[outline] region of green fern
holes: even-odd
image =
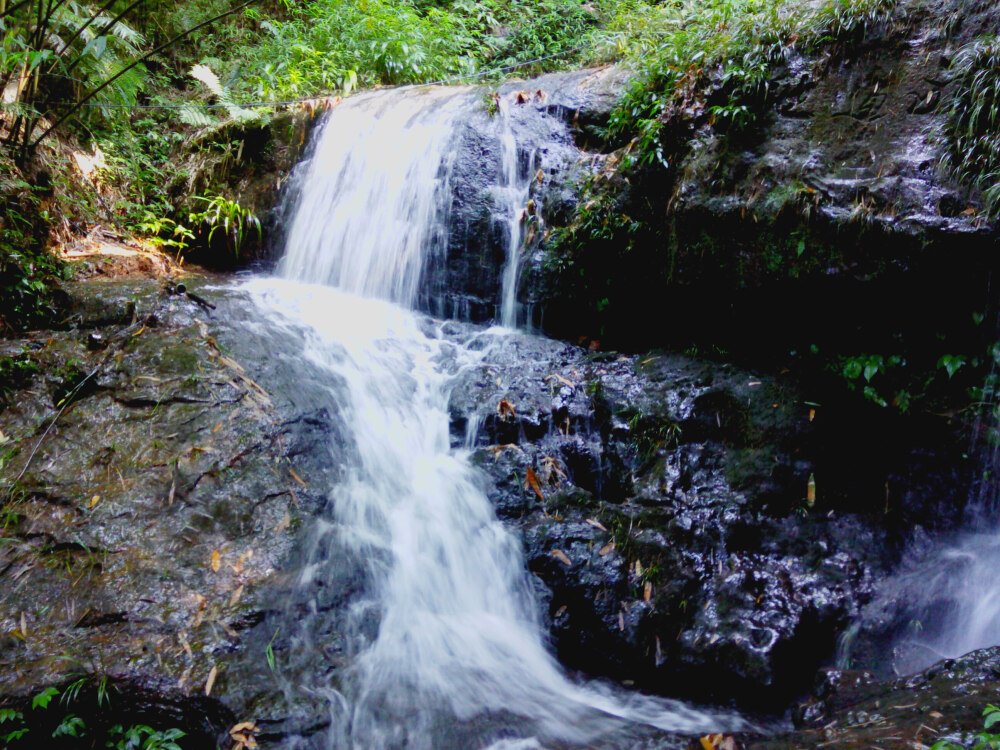
[[[221,125],[227,122],[245,123],[254,122],[263,122],[265,116],[261,111],[248,109],[240,106],[234,101],[230,92],[221,82],[218,77],[210,67],[202,63],[191,68],[189,74],[207,88],[211,94],[218,101],[218,105],[226,111],[226,117],[224,121],[210,115],[204,105],[198,105],[192,104],[184,106],[179,112],[179,119],[186,124],[198,127],[208,127]]]

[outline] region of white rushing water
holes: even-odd
[[[959,657],[978,649],[1000,645],[1000,535],[994,521],[972,518],[964,530],[911,545],[895,573],[880,584],[878,594],[867,610],[869,616],[881,621],[897,622],[902,631],[893,640],[889,664],[897,675],[907,675],[922,670],[943,659]],[[857,632],[856,628],[847,632],[841,647],[840,662],[848,665]]]
[[[331,113],[305,180],[278,279],[257,279],[247,287],[263,313],[303,342],[311,372],[324,371],[350,446],[345,476],[330,497],[329,516],[317,522],[299,586],[333,581],[348,555],[362,569],[363,593],[352,600],[345,622],[350,664],[334,683],[301,687],[330,698],[332,722],[324,746],[332,748],[525,748],[590,743],[633,722],[668,730],[692,732],[739,724],[668,701],[634,695],[628,699],[569,680],[546,649],[520,546],[496,519],[483,488],[483,480],[461,452],[450,448],[448,402],[455,374],[488,358],[491,343],[515,334],[503,329],[469,329],[463,337],[441,336],[442,324],[411,311],[423,265],[440,247],[452,129],[471,99],[462,92],[407,90],[368,96]]]
[[[340,104],[321,127],[298,198],[278,273],[283,277],[328,285],[412,307],[416,298],[420,276],[428,255],[443,250],[447,229],[447,205],[450,200],[449,184],[453,155],[447,148],[456,118],[469,106],[468,89],[412,89],[390,92],[374,92],[353,97]]]
[[[522,168],[519,150],[509,110],[510,103],[502,99],[498,104],[499,133],[501,161],[499,182],[494,191],[500,210],[500,220],[504,223],[507,256],[502,278],[500,325],[509,328],[516,328],[519,322],[517,292],[523,252],[528,230],[533,222],[538,222],[538,214],[530,200],[530,191],[533,175],[530,166],[534,160],[534,154],[527,154],[526,169]]]

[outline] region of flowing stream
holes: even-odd
[[[254,302],[284,334],[302,342],[303,369],[321,373],[343,427],[348,458],[324,514],[310,532],[309,552],[295,586],[310,602],[295,615],[297,632],[290,642],[316,666],[327,657],[314,620],[332,615],[322,599],[352,576],[340,626],[344,640],[343,669],[314,668],[314,683],[287,687],[329,702],[330,728],[305,741],[310,748],[445,748],[620,747],[621,736],[658,729],[691,732],[737,727],[738,719],[569,679],[547,650],[520,544],[496,519],[475,468],[450,445],[448,407],[451,382],[462,369],[479,363],[516,331],[443,322],[412,311],[427,263],[446,250],[453,133],[464,115],[480,104],[470,89],[411,89],[364,94],[338,105],[318,134],[312,158],[304,173],[277,278],[256,279],[247,285]],[[528,187],[518,175],[515,134],[507,128],[503,174],[497,174],[496,192],[507,196],[510,244],[500,317],[507,327],[516,324],[516,283],[522,219],[512,212],[527,199]]]
[[[994,449],[988,457],[988,466],[983,480],[971,499],[962,529],[939,537],[919,533],[910,543],[896,572],[880,584],[877,596],[867,608],[861,621],[844,635],[840,650],[840,662],[848,665],[857,632],[868,622],[895,624],[891,647],[885,665],[898,675],[908,675],[922,670],[943,659],[957,658],[978,649],[1000,645],[1000,531],[997,527],[996,487],[988,478],[997,476],[998,456]]]

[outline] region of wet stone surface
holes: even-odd
[[[949,740],[967,747],[973,744],[973,735],[983,730],[983,710],[988,703],[993,703],[1000,684],[1000,650],[993,648],[974,652],[959,659],[943,661],[916,675],[885,682],[877,681],[870,672],[830,669],[822,670],[818,675],[811,695],[792,711],[799,728],[793,732],[767,738],[747,738],[745,747],[754,750],[783,750],[787,748],[835,747],[840,748],[905,748],[928,747],[940,740]]]
[[[18,480],[6,504],[0,563],[0,694],[23,695],[82,673],[128,677],[138,684],[190,694],[202,692],[213,674],[213,693],[243,712],[256,710],[248,695],[261,687],[232,682],[228,663],[249,660],[265,673],[264,652],[253,656],[241,653],[268,609],[302,523],[322,505],[336,469],[330,435],[335,433],[329,406],[311,398],[307,378],[298,383],[287,369],[297,367],[278,342],[259,338],[243,318],[245,305],[236,293],[205,287],[197,292],[217,308],[202,307],[184,294],[168,294],[158,282],[90,281],[70,289],[75,303],[65,331],[47,331],[3,343],[6,350],[28,349],[41,370],[3,412],[5,483]]]
[[[873,581],[890,563],[888,524],[876,514],[843,512],[822,497],[811,502],[809,486],[820,442],[811,410],[790,382],[659,352],[638,357],[587,351],[571,346],[521,335],[490,354],[482,367],[462,374],[452,397],[453,441],[470,447],[473,461],[488,475],[487,490],[499,516],[515,527],[524,540],[529,567],[542,583],[554,648],[566,665],[659,692],[736,703],[746,708],[781,710],[788,700],[807,689],[816,668],[832,655],[836,636],[872,595]]]

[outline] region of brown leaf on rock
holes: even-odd
[[[603,557],[615,550],[615,542],[610,542],[604,546],[600,549],[598,554]]]
[[[550,553],[552,557],[558,560],[562,563],[567,566],[572,566],[572,562],[568,556],[560,549],[555,549]]]
[[[542,490],[537,476],[532,467],[528,467],[526,473],[524,485],[524,489],[532,489],[540,500],[545,501],[545,497]]]
[[[505,399],[503,399],[498,404],[497,410],[502,420],[506,420],[508,417],[512,418],[516,417],[515,409],[512,403]]]
[[[215,549],[213,552],[211,557],[210,566],[213,572],[219,572],[221,565],[221,560],[219,550]]]
[[[598,529],[603,531],[607,531],[606,527],[602,524],[596,519],[592,518],[587,518],[585,522],[590,525]]]
[[[204,692],[206,696],[209,696],[214,685],[218,672],[216,666],[213,666],[210,671],[207,679],[205,685]]]
[[[575,388],[575,384],[571,381],[565,377],[557,373],[553,373],[545,378],[545,380],[550,381],[556,381],[562,384],[571,388]]]

